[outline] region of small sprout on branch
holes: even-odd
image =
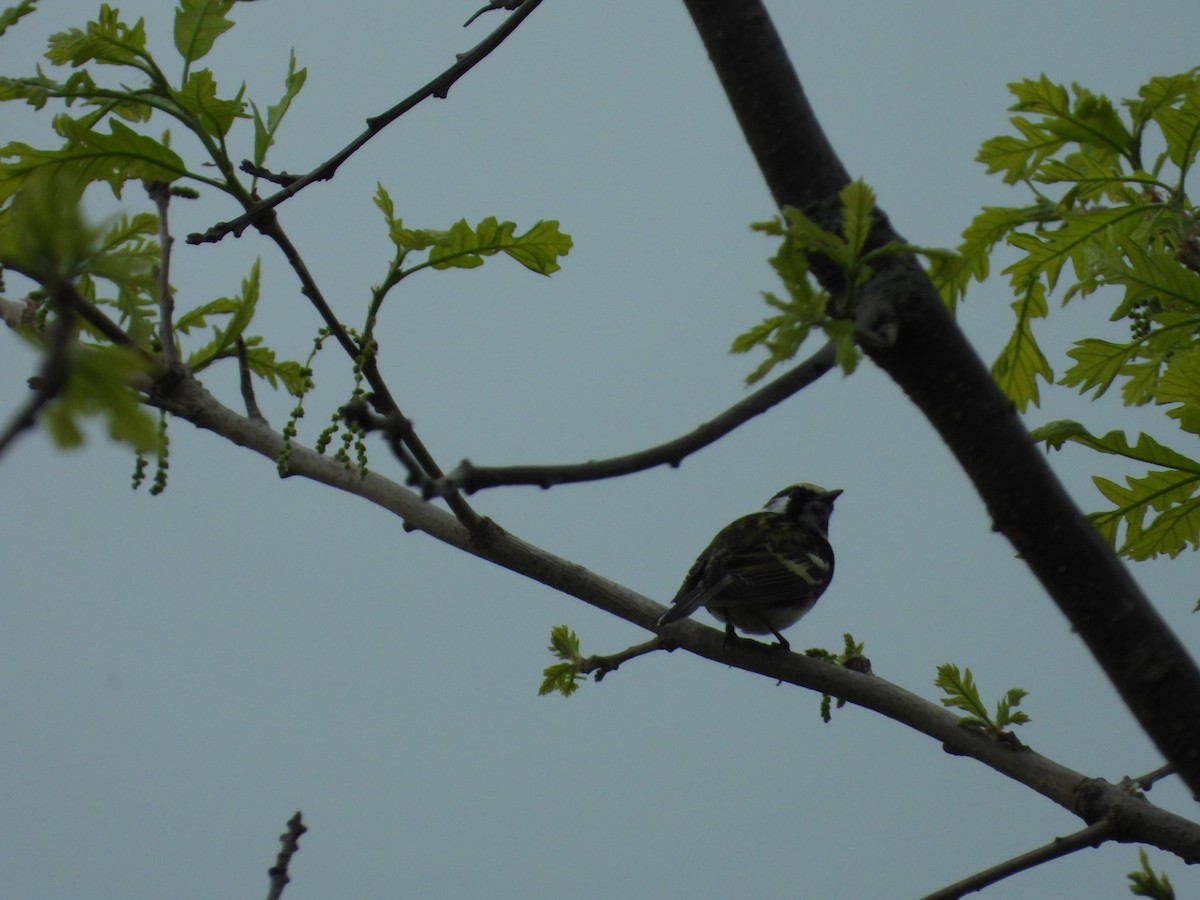
[[[1175,900],[1176,895],[1169,879],[1165,874],[1160,876],[1150,867],[1147,852],[1139,847],[1139,855],[1142,868],[1128,873],[1130,893],[1136,896],[1147,897],[1153,900]]]
[[[543,670],[544,678],[538,692],[540,697],[556,691],[567,697],[571,696],[578,688],[580,680],[584,677],[580,670],[580,666],[583,661],[579,651],[579,643],[577,635],[565,625],[553,626],[551,633],[551,642],[548,648],[556,657],[564,661],[550,666]]]
[[[822,648],[809,648],[803,654],[810,658],[819,659],[865,674],[870,674],[871,668],[870,661],[863,655],[865,644],[856,642],[850,633],[844,633],[844,647],[841,653],[836,654]],[[822,694],[820,709],[821,718],[826,723],[831,722],[833,697],[827,694]],[[842,708],[845,704],[845,700],[837,698],[837,708]]]
[[[1008,690],[996,706],[996,715],[992,717],[981,699],[970,669],[961,672],[956,665],[947,663],[939,666],[935,684],[948,695],[940,699],[944,706],[966,710],[968,714],[959,718],[959,725],[984,731],[995,739],[1019,743],[1013,735],[1005,731],[1006,727],[1024,724],[1030,721],[1030,717],[1023,712],[1014,710],[1028,693],[1019,687]]]

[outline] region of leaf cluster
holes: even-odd
[[[170,75],[149,48],[143,20],[125,22],[117,9],[103,3],[94,21],[50,36],[44,57],[52,68],[70,70],[66,77],[54,78],[41,67],[27,77],[0,77],[0,101],[21,101],[39,110],[54,102],[62,107],[51,122],[59,144],[40,148],[16,140],[0,147],[0,264],[47,286],[70,280],[85,301],[107,309],[144,358],[158,358],[165,340],[159,319],[164,304],[175,304],[175,290],[158,279],[166,263],[158,212],[123,213],[105,228],[87,227],[79,211],[82,195],[94,185],[105,185],[119,200],[130,183],[171,187],[175,196],[196,196],[183,182],[221,191],[241,203],[250,201],[252,188],[238,181],[226,141],[235,123],[246,118],[255,121],[255,159],[261,163],[283,116],[305,79],[292,58],[282,99],[263,116],[244,99],[244,85],[231,95],[221,91],[211,70],[196,65],[234,23],[227,17],[234,0],[180,0],[175,12],[173,35],[176,75]],[[126,353],[115,351],[95,329],[85,328],[78,352],[69,353],[69,382],[46,413],[51,435],[64,447],[80,441],[79,416],[100,412],[110,418],[110,432],[143,452],[156,444],[146,436],[158,432],[153,420],[139,410],[137,395],[128,382]],[[259,292],[257,264],[238,296],[201,301],[175,318],[178,334],[187,336],[211,324],[209,339],[183,356],[188,366],[197,373],[219,359],[231,358],[239,340],[250,372],[297,395],[308,383],[298,363],[279,361],[261,338],[247,334]],[[153,117],[167,118],[196,140],[199,164],[188,163],[171,145],[169,132],[153,133],[146,130]],[[0,33],[35,7],[25,2],[0,15]],[[80,389],[74,383],[84,378],[106,390]]]
[[[786,289],[785,298],[765,290],[761,296],[773,313],[734,339],[730,352],[741,354],[762,348],[768,356],[745,378],[748,385],[759,381],[780,364],[794,358],[809,335],[817,330],[834,343],[837,363],[847,375],[855,369],[860,358],[854,323],[856,293],[872,274],[871,264],[885,255],[920,252],[937,261],[954,255],[942,251],[892,243],[868,250],[868,243],[875,220],[875,193],[862,181],[853,181],[839,192],[840,219],[837,231],[827,231],[796,207],[786,206],[778,217],[751,225],[752,229],[780,239],[779,249],[768,261]],[[811,275],[812,262],[818,256],[841,272],[842,295],[833,298],[816,284]]]
[[[948,663],[938,666],[935,683],[947,696],[940,698],[943,706],[961,709],[967,713],[958,719],[961,726],[980,729],[996,739],[1002,739],[1008,727],[1024,724],[1032,720],[1027,714],[1016,709],[1027,694],[1025,690],[1018,688],[1009,689],[996,704],[995,715],[991,714],[981,698],[969,667],[961,672],[956,665]]]
[[[844,643],[842,651],[838,653],[834,653],[823,648],[810,648],[804,651],[804,655],[810,658],[819,659],[841,666],[853,667],[861,661],[865,660],[865,643],[856,642],[850,633],[845,633],[843,637]],[[820,705],[820,714],[823,721],[827,724],[832,720],[833,697],[828,694],[822,694]],[[836,705],[839,710],[844,706],[846,701],[837,697]]]
[[[1145,849],[1139,848],[1139,854],[1141,869],[1127,873],[1130,893],[1136,896],[1147,897],[1153,900],[1175,900],[1176,895],[1169,879],[1165,874],[1159,876],[1151,867]]]
[[[1017,259],[1005,269],[1014,294],[1014,329],[992,368],[994,378],[1020,411],[1039,402],[1039,383],[1056,383],[1097,399],[1117,385],[1124,405],[1158,404],[1189,438],[1200,434],[1200,221],[1184,186],[1200,149],[1200,68],[1182,74],[1150,78],[1134,98],[1117,104],[1080,86],[1058,86],[1045,77],[1009,85],[1016,99],[1011,120],[1015,133],[985,140],[977,158],[993,173],[1032,192],[1034,202],[1021,207],[985,207],[965,231],[957,259],[933,273],[951,304],[963,296],[969,282],[987,277],[992,253],[1001,243],[1017,252]],[[1141,436],[1133,447],[1118,431],[1097,439],[1076,423],[1052,423],[1034,434],[1055,450],[1068,441],[1159,467],[1122,485],[1096,477],[1096,486],[1115,507],[1092,517],[1123,555],[1137,560],[1177,552],[1200,541],[1199,461]],[[1103,303],[1110,321],[1125,324],[1126,340],[1081,337],[1067,353],[1071,362],[1058,379],[1035,334],[1036,323],[1048,315],[1052,294],[1062,303]],[[1148,146],[1162,149],[1147,159]]]
[[[580,664],[583,660],[579,645],[579,639],[575,632],[565,625],[553,626],[551,633],[551,642],[548,648],[555,657],[564,661],[547,667],[543,672],[544,677],[538,691],[539,697],[558,691],[563,697],[570,697],[578,688],[585,676],[580,673]]]

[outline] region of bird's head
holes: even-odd
[[[811,483],[802,483],[790,486],[776,493],[764,507],[766,511],[784,515],[801,525],[811,528],[826,536],[834,501],[844,492],[840,489],[827,490]]]

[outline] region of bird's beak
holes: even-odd
[[[835,489],[826,492],[820,495],[820,499],[826,504],[830,505],[843,493],[843,489]]]

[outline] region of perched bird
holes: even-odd
[[[701,606],[726,624],[727,640],[737,640],[735,628],[754,635],[773,634],[785,651],[791,646],[781,633],[808,612],[831,582],[835,558],[827,534],[832,507],[842,490],[829,490],[807,483],[788,487],[775,494],[762,510],[739,518],[722,529],[694,563],[667,611],[656,622],[663,626],[688,616]]]

